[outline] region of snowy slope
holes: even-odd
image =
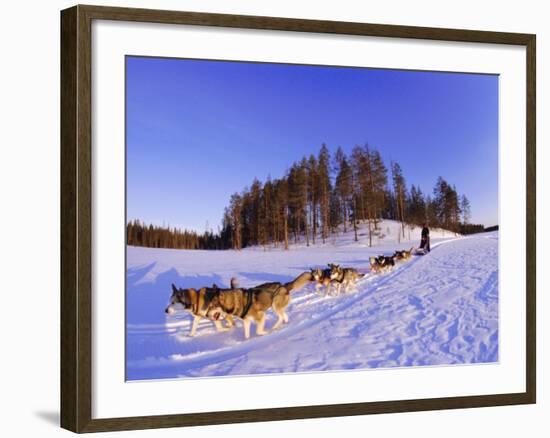
[[[390,274],[368,274],[353,292],[335,297],[318,296],[311,285],[294,294],[288,310],[289,324],[263,337],[256,337],[254,325],[251,339],[245,341],[240,321],[231,332],[216,333],[211,322],[203,319],[195,338],[188,337],[191,319],[188,313],[180,312],[168,317],[164,314],[172,282],[181,287],[199,287],[216,283],[221,287],[227,286],[231,277],[236,276],[244,288],[267,281],[287,281],[309,268],[336,262],[368,272],[368,256],[413,246],[410,242],[395,243],[397,224],[386,220],[382,227],[391,231],[376,243],[382,246],[366,248],[364,235],[359,243],[355,243],[351,234],[342,235],[334,242],[307,248],[303,245],[295,245],[288,251],[256,248],[242,251],[189,251],[128,247],[127,294],[127,376],[129,380],[189,376],[210,376],[331,370],[485,362],[498,361],[498,232],[456,238],[452,233],[435,238],[432,230],[432,253],[400,264]],[[270,310],[266,326],[268,331],[276,319]]]
[[[392,249],[402,245],[408,249],[412,245],[418,245],[420,239],[421,227],[414,225],[405,225],[404,230],[404,237],[401,223],[393,220],[382,220],[378,222],[376,230],[372,224],[372,247],[390,248]],[[348,225],[346,233],[344,233],[342,224],[338,227],[338,233],[327,238],[324,245],[321,238],[317,237],[315,247],[324,246],[359,246],[363,247],[368,246],[369,240],[369,230],[367,222],[362,222],[358,224],[358,242],[355,242],[354,232],[352,228],[352,224]],[[434,228],[430,230],[430,236],[432,241],[459,237],[459,234],[443,229]],[[295,249],[306,247],[306,240],[304,236],[299,236],[296,243],[291,235],[289,242],[290,246]],[[267,248],[261,247],[255,248],[248,248],[245,250],[264,250]],[[267,249],[272,249],[274,245],[270,245]],[[310,245],[314,244],[310,240]]]

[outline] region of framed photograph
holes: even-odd
[[[61,426],[76,433],[536,403],[535,301],[535,35],[467,30],[88,6],[76,6],[61,12]]]

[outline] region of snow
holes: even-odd
[[[369,274],[360,281],[355,290],[338,296],[324,296],[316,293],[312,284],[292,294],[292,301],[287,310],[290,320],[277,331],[269,331],[276,319],[272,311],[268,312],[266,327],[269,334],[256,337],[254,324],[250,340],[245,340],[241,321],[229,332],[217,333],[212,322],[202,319],[195,337],[188,337],[192,316],[183,310],[167,316],[164,311],[171,293],[170,283],[183,287],[219,286],[228,287],[231,277],[237,277],[241,286],[246,287],[269,281],[289,281],[306,270],[333,262],[369,272],[369,255],[390,254],[397,249],[408,249],[419,241],[404,240],[398,243],[397,233],[401,224],[391,221],[383,221],[372,248],[368,247],[368,232],[365,224],[361,224],[359,242],[353,242],[353,230],[308,248],[303,241],[292,245],[290,250],[255,248],[233,251],[172,250],[127,247],[127,380],[238,375],[432,365],[466,364],[498,361],[498,231],[463,237],[444,230],[431,230],[432,252],[398,264],[392,271],[382,274]],[[410,230],[410,236],[419,238],[419,228]]]

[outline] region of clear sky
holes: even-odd
[[[498,76],[486,75],[278,64],[127,57],[127,217],[159,225],[168,225],[204,231],[207,223],[216,231],[232,192],[239,192],[256,177],[261,181],[282,176],[292,163],[311,153],[317,154],[322,143],[326,143],[333,154],[340,145],[347,153],[357,144],[368,144],[380,151],[387,164],[393,159],[400,163],[408,185],[419,185],[425,194],[431,192],[438,176],[442,176],[470,199],[472,214],[471,222],[490,226],[498,223]]]

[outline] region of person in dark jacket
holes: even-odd
[[[429,228],[428,228],[426,223],[424,223],[423,226],[421,233],[421,238],[420,249],[425,249],[428,253],[430,250],[430,243]]]

